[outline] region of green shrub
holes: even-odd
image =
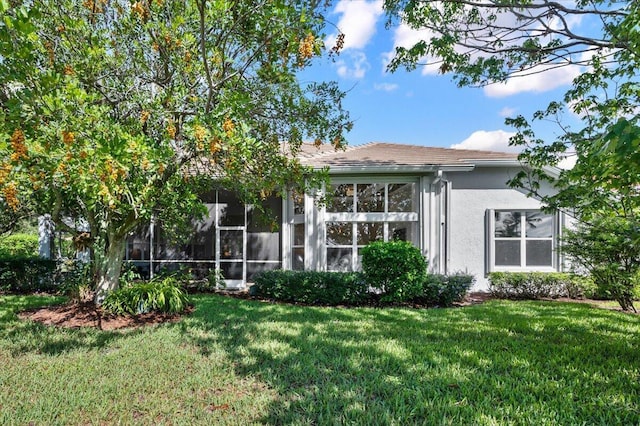
[[[0,291],[4,292],[21,293],[45,292],[56,291],[61,280],[56,261],[34,257],[13,257],[0,260]]]
[[[23,258],[38,257],[39,243],[38,236],[30,234],[14,234],[3,237],[0,237],[0,259]]]
[[[354,305],[364,303],[367,299],[367,286],[364,281],[361,274],[353,272],[290,271],[281,270],[263,271],[255,277],[254,284],[251,288],[252,294],[277,300],[310,304],[329,305],[349,304]]]
[[[462,301],[467,292],[473,284],[475,278],[471,275],[460,273],[450,275],[432,274],[428,274],[424,282],[422,293],[415,300],[429,305],[446,306],[452,306],[454,302],[458,302]]]
[[[590,278],[576,274],[562,273],[527,272],[495,272],[489,274],[490,288],[491,293],[494,297],[510,299],[531,299],[565,297],[575,298],[579,298],[592,295],[595,288]]]
[[[158,280],[135,282],[110,293],[103,302],[102,307],[105,311],[118,315],[129,314],[133,315],[152,311],[172,313],[178,313],[184,311],[187,307],[189,303],[188,297],[184,291],[180,282],[175,277],[167,277]]]
[[[400,302],[407,301],[419,296],[422,291],[426,273],[427,264],[420,250],[408,241],[393,241],[385,242],[379,241],[368,245],[362,249],[362,268],[365,279],[368,285],[381,291],[381,302]]]

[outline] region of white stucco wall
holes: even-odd
[[[477,279],[472,291],[488,291],[488,283],[486,265],[486,224],[485,217],[487,209],[538,209],[541,205],[539,201],[528,197],[522,192],[509,188],[506,182],[518,172],[512,168],[486,167],[488,168],[477,168],[470,172],[450,172],[446,174],[446,179],[451,182],[449,225],[449,246],[447,266],[448,273],[460,271],[474,275]]]

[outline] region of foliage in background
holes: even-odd
[[[593,218],[592,224],[579,223],[576,229],[566,231],[562,249],[572,260],[576,264],[588,271],[593,279],[599,293],[617,301],[624,310],[634,310],[633,301],[638,295],[640,271],[640,222],[617,216],[611,216],[602,218]]]
[[[185,292],[182,287],[182,283],[176,277],[167,277],[148,281],[144,281],[134,282],[110,293],[105,299],[101,307],[106,311],[116,315],[134,315],[142,313],[151,312],[179,313],[184,311],[189,305],[189,300]]]
[[[461,273],[450,274],[452,275],[434,274],[427,274],[423,286],[422,293],[414,299],[430,305],[436,305],[442,307],[447,307],[452,306],[454,302],[458,302],[462,301],[467,293],[474,283],[475,279],[472,275]]]
[[[491,294],[497,298],[512,299],[532,299],[566,297],[577,299],[585,297],[593,297],[595,289],[594,283],[591,277],[569,273],[525,272],[494,272],[489,274],[490,287],[489,288]]]
[[[38,257],[39,252],[38,237],[37,235],[23,234],[11,234],[13,235],[0,236],[0,259],[15,257]]]
[[[288,186],[317,187],[326,174],[304,167],[292,157],[304,139],[341,147],[352,122],[342,107],[343,94],[334,83],[300,83],[296,74],[325,52],[322,34],[325,4],[314,0],[230,2],[222,1],[99,1],[45,0],[0,2],[0,116],[0,211],[18,211],[27,205],[38,213],[50,212],[59,230],[70,232],[80,246],[92,249],[97,303],[118,286],[126,236],[153,215],[162,223],[169,223],[178,231],[190,225],[191,218],[204,212],[198,194],[216,184],[238,194],[243,201],[257,205],[270,194],[285,194]],[[86,220],[91,238],[81,240],[79,229],[64,222],[64,217]]]
[[[50,259],[44,259],[37,257],[18,257],[0,259],[0,292],[24,294],[38,292],[45,292],[68,295],[73,298],[78,292],[91,289],[91,273],[90,266],[80,261],[74,260],[57,261]]]
[[[460,86],[480,86],[552,71],[565,66],[573,67],[576,75],[571,87],[562,98],[534,114],[531,120],[521,116],[505,120],[518,131],[509,143],[523,148],[520,158],[530,166],[511,180],[511,186],[524,188],[537,197],[549,208],[567,211],[584,224],[577,233],[569,233],[564,239],[575,260],[588,269],[600,261],[588,255],[597,251],[601,258],[613,260],[614,266],[598,273],[603,286],[611,287],[618,280],[617,296],[623,309],[632,309],[627,300],[632,287],[629,277],[633,274],[623,261],[615,260],[619,240],[629,241],[630,246],[639,247],[637,217],[640,212],[640,86],[637,79],[640,62],[640,2],[630,0],[610,1],[604,0],[565,2],[519,0],[506,2],[495,0],[480,2],[465,0],[446,2],[431,0],[385,0],[385,6],[391,23],[403,23],[414,30],[424,30],[425,38],[411,47],[399,47],[389,67],[393,70],[403,67],[410,69],[423,65],[439,68],[441,73],[451,73]],[[558,125],[557,140],[546,140],[536,137],[535,122],[552,122]],[[594,240],[596,234],[602,234],[597,250],[590,248],[577,252],[582,241]],[[567,170],[554,169],[563,159],[575,156],[576,166]],[[573,128],[562,120],[567,112],[582,122]],[[547,181],[558,190],[552,193],[541,190]],[[618,224],[618,229],[608,226],[609,221]],[[637,256],[628,252],[624,255],[629,258]]]
[[[381,291],[381,301],[386,302],[401,302],[410,300],[416,297],[421,293],[427,270],[427,263],[419,248],[415,247],[412,243],[405,241],[378,241],[365,246],[362,250],[362,269],[365,280],[369,286]]]
[[[61,277],[58,270],[58,265],[55,260],[43,259],[36,257],[14,257],[8,258],[0,259],[0,291],[5,292],[20,293],[24,294],[28,293],[57,291],[61,281]]]
[[[362,274],[355,272],[292,271],[279,270],[261,272],[255,278],[255,282],[251,289],[251,293],[257,296],[270,298],[281,301],[320,305],[338,305],[343,304],[356,305],[361,304],[369,300],[368,287],[363,278]]]

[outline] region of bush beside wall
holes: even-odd
[[[356,305],[364,303],[368,298],[367,287],[361,274],[352,272],[347,273],[335,272],[301,271],[274,270],[260,273],[255,277],[254,284],[251,288],[252,294],[281,301],[323,305],[334,305],[345,304]]]
[[[416,300],[428,305],[445,306],[452,306],[454,302],[461,302],[476,279],[471,275],[460,273],[450,275],[428,274],[424,282],[422,293]]]
[[[381,292],[381,302],[402,302],[412,300],[421,294],[427,271],[427,264],[420,250],[411,243],[406,241],[378,241],[365,246],[362,250],[362,269],[365,280],[370,287],[377,289]]]
[[[288,302],[321,305],[362,305],[377,299],[384,303],[396,303],[384,299],[377,289],[370,287],[364,279],[363,274],[355,272],[331,272],[275,270],[263,272],[255,277],[255,284],[251,288],[251,294],[258,296]],[[454,302],[461,301],[472,284],[474,280],[473,276],[461,274],[449,275],[428,275],[422,283],[418,294],[407,301],[434,306],[451,306]]]
[[[9,259],[18,257],[20,258],[37,257],[39,248],[39,240],[37,235],[27,234],[13,234],[4,237],[0,237],[0,259]]]
[[[494,297],[510,299],[532,299],[566,297],[574,298],[591,297],[595,289],[593,282],[589,277],[574,274],[566,273],[522,272],[495,272],[489,274],[490,288],[490,292]]]

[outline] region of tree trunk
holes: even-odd
[[[110,238],[108,242],[104,255],[99,259],[97,259],[96,278],[96,290],[94,298],[95,305],[100,305],[108,294],[113,291],[118,289],[119,283],[119,279],[121,274],[125,245],[123,240],[115,238]]]

